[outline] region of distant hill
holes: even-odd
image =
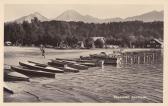
[[[31,14],[26,16],[24,16],[20,18],[15,20],[15,22],[19,23],[23,23],[21,22],[26,21],[31,22],[31,18],[32,20],[35,16],[36,17],[41,21],[57,20],[60,21],[74,21],[76,22],[81,21],[87,23],[101,23],[116,22],[133,21],[137,20],[138,21],[150,22],[157,21],[161,21],[165,20],[163,19],[164,15],[163,17],[163,11],[153,11],[139,15],[131,17],[126,17],[128,18],[123,19],[119,17],[114,18],[102,19],[97,18],[90,15],[82,15],[76,11],[74,10],[68,10],[64,12],[55,18],[53,19],[49,19],[37,12]]]
[[[25,16],[24,16],[18,19],[14,20],[14,22],[18,23],[22,23],[24,21],[28,21],[30,23],[32,19],[34,19],[35,16],[36,18],[37,16],[38,20],[43,21],[48,21],[50,19],[48,19],[39,13],[37,12],[35,12],[29,15]]]
[[[164,17],[163,15],[163,11],[158,12],[160,11],[153,11],[140,15],[126,18],[125,21],[131,21],[138,20],[146,22],[157,21],[163,21],[163,17]]]
[[[81,14],[74,10],[68,10],[64,12],[55,18],[54,20],[67,21],[73,21],[78,22],[76,21],[90,22],[88,23],[93,22],[95,23],[101,21],[97,18],[93,17],[89,15],[84,15],[86,16],[81,15]]]
[[[102,19],[96,18],[92,16],[88,15],[82,15],[76,11],[74,10],[68,10],[64,12],[53,20],[69,21],[81,21],[89,23],[101,23],[114,22],[131,21],[135,21],[135,20],[147,22],[158,21],[163,21],[163,11],[153,11],[143,14],[136,16],[130,17],[123,19],[119,17],[106,19]]]

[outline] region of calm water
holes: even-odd
[[[119,68],[112,66],[104,66],[104,68],[98,67],[90,68],[87,70],[82,70],[78,73],[64,73],[56,74],[56,79],[44,78],[31,78],[29,82],[6,82],[7,85],[15,91],[15,94],[10,96],[5,96],[4,102],[107,102],[114,103],[118,102],[123,103],[123,102],[132,103],[136,102],[140,103],[153,102],[162,102],[163,96],[163,67],[162,63],[158,64],[139,64],[125,65]],[[81,55],[87,55],[90,53],[98,53],[105,50],[69,50],[65,51],[61,50],[53,50],[48,49],[47,55],[47,59],[42,59],[40,55],[40,51],[38,51],[38,48],[18,48],[10,47],[5,49],[5,64],[12,65],[17,65],[19,60],[34,60],[42,62],[45,62],[52,58],[57,57],[61,57],[72,58],[77,57]],[[110,51],[109,49],[105,51]]]

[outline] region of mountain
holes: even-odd
[[[117,18],[110,18],[102,20],[102,24],[104,21],[104,23],[111,22],[121,22],[125,20],[119,17],[115,17]]]
[[[153,11],[143,14],[131,17],[130,17],[123,19],[119,17],[114,18],[102,19],[96,18],[92,16],[88,15],[82,15],[76,11],[74,10],[68,10],[64,12],[53,20],[69,21],[81,21],[89,23],[100,23],[115,22],[129,21],[133,21],[137,20],[146,22],[159,21],[163,21],[163,11]]]
[[[38,20],[43,21],[48,21],[50,19],[48,19],[39,13],[37,12],[35,12],[29,15],[25,16],[24,16],[18,19],[14,20],[14,22],[18,23],[22,23],[24,21],[28,21],[30,23],[32,19],[34,19],[35,16],[36,18],[37,16]]]
[[[93,23],[101,21],[97,18],[93,17],[89,15],[84,15],[86,16],[82,15],[76,11],[74,10],[68,10],[62,13],[62,14],[58,16],[54,19],[53,20],[68,21],[73,21],[77,22],[78,21],[89,22],[89,23],[93,22]]]
[[[146,22],[157,21],[163,21],[164,20],[163,16],[164,18],[163,13],[164,15],[163,11],[153,11],[140,15],[126,18],[125,21],[131,21],[138,20]]]
[[[97,18],[90,15],[82,15],[76,11],[74,10],[68,10],[64,12],[55,18],[50,20],[66,21],[74,21],[76,22],[81,21],[87,23],[101,23],[116,22],[131,21],[135,21],[135,20],[147,22],[158,21],[163,21],[163,11],[153,11],[139,15],[131,17],[126,17],[128,18],[123,19],[119,17],[114,18],[102,19]],[[20,18],[15,20],[15,22],[19,23],[23,23],[21,22],[26,21],[31,22],[31,18],[32,20],[35,16],[36,17],[41,21],[49,21],[49,19],[48,19],[40,14],[41,13],[36,12],[29,15],[25,16],[24,16]]]

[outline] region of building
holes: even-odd
[[[115,49],[119,48],[119,45],[106,45],[106,48],[111,48]]]
[[[12,42],[8,41],[6,41],[5,44],[5,46],[11,46],[12,44]]]
[[[158,39],[152,39],[146,43],[146,47],[149,48],[163,48],[163,41]]]

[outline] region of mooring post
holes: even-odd
[[[152,63],[155,63],[155,54],[154,51],[152,57],[154,58],[152,59]]]
[[[131,55],[131,64],[133,64],[133,57]]]
[[[125,57],[125,62],[127,65],[127,54]]]
[[[121,63],[122,59],[121,57],[117,57],[117,68],[120,68],[121,67]]]
[[[144,62],[143,62],[145,65],[146,61],[146,54],[144,52]]]
[[[103,72],[104,70],[104,60],[101,60],[101,66]]]
[[[140,56],[138,54],[138,64],[140,64]]]
[[[147,57],[147,62],[145,63],[149,64],[149,56],[147,54],[146,59]]]

